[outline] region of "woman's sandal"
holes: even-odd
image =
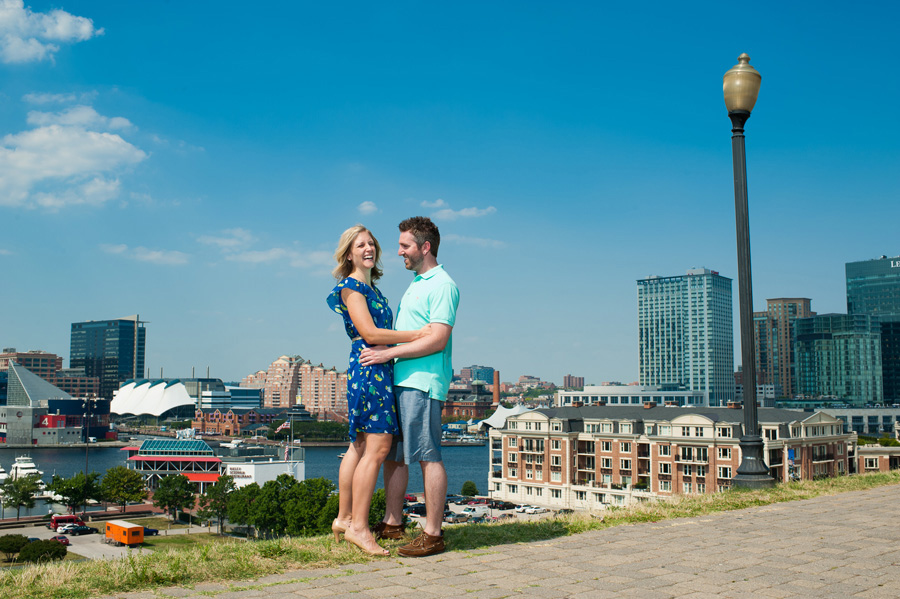
[[[335,519],[332,524],[332,531],[334,535],[336,542],[340,542],[340,534],[346,534],[347,527],[339,523],[338,519]]]
[[[369,555],[380,557],[386,557],[390,555],[390,552],[376,543],[373,538],[372,542],[377,549],[378,550],[373,550],[363,545],[363,541],[360,540],[353,537],[351,533],[345,530],[344,533],[344,540],[355,545],[364,552]]]

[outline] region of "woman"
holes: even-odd
[[[343,317],[346,332],[351,340],[348,374],[348,394],[349,433],[352,442],[341,463],[339,474],[339,513],[332,526],[336,541],[342,532],[345,539],[372,555],[389,555],[388,551],[378,545],[368,526],[369,510],[379,471],[391,447],[394,435],[400,433],[392,386],[392,364],[365,366],[359,364],[359,352],[366,347],[410,342],[431,333],[428,326],[415,331],[392,331],[393,316],[386,299],[373,284],[382,274],[380,267],[381,248],[373,235],[363,225],[357,225],[343,232],[334,255],[337,265],[332,274],[339,282],[327,299],[328,306]]]

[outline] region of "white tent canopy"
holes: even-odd
[[[111,413],[122,415],[130,414],[135,415],[147,415],[160,416],[165,412],[174,408],[186,405],[195,405],[194,401],[187,392],[184,384],[179,381],[151,380],[144,380],[132,381],[120,388],[114,395],[110,408]]]

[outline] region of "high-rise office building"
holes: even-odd
[[[812,398],[829,397],[853,405],[863,405],[881,402],[883,396],[880,327],[875,318],[865,314],[825,314],[795,320],[796,339],[795,343],[798,393]]]
[[[474,381],[480,381],[490,383],[493,379],[494,368],[486,366],[473,365],[471,366],[465,367],[460,370],[460,379],[467,384],[468,384]]]
[[[806,318],[817,314],[810,310],[810,298],[776,298],[767,300],[767,311],[754,313],[754,336],[755,340],[757,384],[775,389],[778,397],[793,397],[797,392],[794,344],[795,323],[798,318]]]
[[[731,280],[709,269],[689,269],[685,275],[668,277],[653,276],[638,281],[639,360],[641,385],[680,386],[690,390],[703,392],[709,406],[723,406],[734,399],[734,370]]]
[[[900,403],[900,258],[882,256],[878,259],[846,263],[847,309],[849,314],[865,314],[877,319],[880,327],[883,392],[883,400],[889,403]]]
[[[70,359],[70,367],[83,370],[85,376],[100,378],[99,396],[106,399],[112,399],[114,393],[125,380],[142,378],[145,365],[145,352],[146,330],[143,321],[137,315],[113,320],[80,322],[71,324]]]

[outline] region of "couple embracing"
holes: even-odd
[[[339,282],[326,301],[333,310],[342,315],[351,344],[348,373],[348,404],[350,445],[339,470],[339,514],[331,526],[337,541],[341,537],[372,555],[390,555],[376,539],[403,539],[402,508],[407,485],[409,464],[420,463],[425,487],[426,523],[417,537],[397,550],[401,556],[420,557],[444,552],[441,524],[448,485],[440,447],[442,402],[447,397],[451,376],[452,333],[459,299],[459,288],[436,260],[441,236],[436,225],[426,217],[412,217],[401,222],[398,255],[404,258],[405,267],[416,275],[399,304],[396,324],[387,300],[374,284],[382,273],[380,269],[381,247],[369,230],[359,224],[342,233],[335,255],[337,266],[332,273]],[[379,471],[383,463],[387,513],[373,531],[368,528],[368,515]]]

